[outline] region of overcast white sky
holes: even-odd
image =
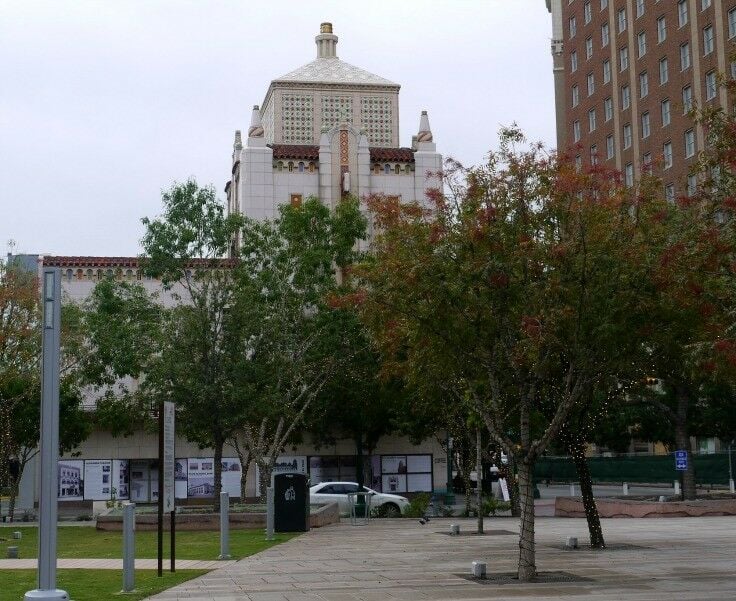
[[[0,0],[0,251],[4,254],[9,239],[16,241],[15,252],[73,255],[137,255],[142,231],[140,217],[159,214],[161,190],[192,176],[201,184],[213,183],[220,195],[229,176],[234,129],[247,129],[252,105],[261,103],[271,80],[315,58],[314,38],[322,21],[333,21],[340,59],[401,84],[400,101],[401,145],[409,146],[422,109],[427,109],[439,151],[469,164],[478,163],[495,143],[498,126],[517,122],[532,139],[554,144],[554,100],[549,40],[552,26],[543,0],[400,0],[282,1],[221,0]]]

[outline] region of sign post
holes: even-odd
[[[43,315],[42,334],[42,384],[40,450],[39,540],[38,549],[38,588],[25,594],[25,601],[42,599],[64,601],[69,599],[69,595],[64,591],[56,588],[58,491],[59,418],[60,352],[61,298],[61,272],[59,268],[44,268],[42,286]]]

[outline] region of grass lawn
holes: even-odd
[[[58,558],[122,558],[122,532],[113,532],[99,531],[89,526],[59,526],[58,531]],[[176,558],[181,559],[214,560],[219,556],[219,531],[177,531],[176,536]],[[261,551],[295,536],[297,534],[276,534],[274,541],[268,542],[262,529],[255,530],[230,530],[230,553],[233,559],[239,559]],[[37,558],[37,527],[0,527],[0,557],[5,557],[5,547],[18,545],[21,558]],[[157,558],[157,533],[153,531],[139,531],[135,532],[136,558]],[[164,532],[164,557],[168,558],[169,542],[169,534]],[[22,539],[18,541],[11,539],[13,531],[21,531]],[[0,586],[0,592],[5,587]]]
[[[122,587],[122,571],[106,570],[63,569],[57,571],[57,586],[68,592],[73,601],[101,601],[115,599],[130,601],[139,600],[207,572],[202,570],[182,570],[175,573],[165,572],[161,578],[157,577],[155,570],[137,570],[135,579],[136,589],[134,593],[126,594],[119,594]],[[17,601],[23,599],[25,592],[35,589],[37,585],[35,570],[0,570],[0,601]]]

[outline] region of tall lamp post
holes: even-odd
[[[40,460],[40,476],[38,555],[38,588],[27,592],[24,597],[25,601],[42,599],[60,601],[69,601],[69,595],[64,591],[56,588],[57,546],[57,516],[59,433],[60,338],[61,312],[61,272],[59,268],[43,268],[42,373]]]

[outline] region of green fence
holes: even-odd
[[[674,454],[660,456],[640,456],[594,457],[587,458],[593,482],[635,482],[648,483],[671,482],[678,479],[679,475],[675,468]],[[695,475],[698,484],[718,484],[729,485],[729,470],[728,453],[690,455],[689,460],[694,461]],[[542,480],[561,481],[577,481],[578,477],[574,464],[570,457],[541,457],[535,467],[535,477],[538,482]],[[736,453],[734,457],[734,469],[736,469]]]

